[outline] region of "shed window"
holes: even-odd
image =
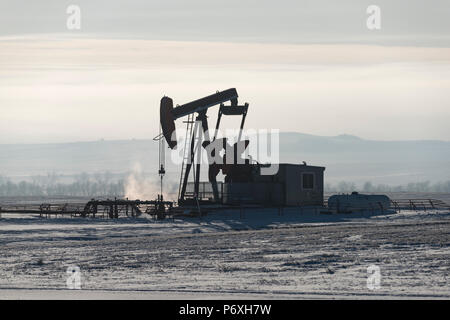
[[[314,174],[310,173],[306,173],[302,174],[302,185],[303,189],[313,189],[314,187]]]

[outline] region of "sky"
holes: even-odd
[[[251,104],[245,127],[257,129],[276,129],[327,136],[350,134],[373,140],[450,140],[450,15],[450,3],[446,1],[285,1],[125,1],[0,1],[0,144],[15,143],[38,143],[141,138],[153,138],[159,130],[159,101],[163,95],[171,96],[176,104],[182,104],[215,92],[236,87],[241,101]],[[369,30],[366,25],[367,7],[373,3],[381,8],[381,30]],[[65,11],[70,4],[77,4],[81,10],[81,30],[68,30],[66,24],[69,15]],[[210,110],[211,120],[217,111]],[[236,120],[227,125],[237,126]]]

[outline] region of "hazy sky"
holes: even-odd
[[[107,139],[152,138],[158,131],[159,100],[165,94],[181,104],[219,90],[236,87],[242,102],[250,102],[247,128],[273,128],[322,135],[354,134],[369,139],[397,140],[402,139],[450,139],[450,2],[446,1],[212,1],[11,1],[0,0],[0,143],[17,143],[54,142]],[[66,28],[66,8],[71,3],[81,7],[81,30],[71,31]],[[381,30],[368,30],[366,26],[366,7],[374,3],[381,7]]]

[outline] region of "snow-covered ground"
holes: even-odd
[[[101,299],[153,299],[264,298],[450,298],[450,211],[404,211],[387,214],[322,214],[316,209],[288,208],[281,213],[273,209],[247,209],[243,212],[232,210],[211,213],[204,217],[157,221],[147,218],[93,219],[71,218],[43,219],[36,217],[3,214],[0,220],[0,299],[36,298]],[[80,267],[81,290],[67,290],[67,266]],[[379,289],[371,290],[367,287],[368,270],[370,264],[380,267],[381,282]]]

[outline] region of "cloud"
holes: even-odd
[[[297,131],[321,135],[335,135],[345,132],[372,139],[450,139],[449,128],[450,48],[390,47],[370,45],[304,45],[265,43],[246,43],[110,39],[41,35],[1,38],[0,46],[0,143],[21,142],[52,142],[106,139],[147,138],[155,136],[158,132],[159,99],[164,95],[170,95],[176,103],[184,103],[220,90],[236,86],[243,102],[250,102],[250,110],[246,124],[247,128],[275,128],[284,131]],[[214,122],[215,112],[211,109],[209,115]]]
[[[81,30],[76,34],[95,33],[117,38],[135,38],[175,40],[196,40],[221,41],[310,43],[358,43],[392,45],[450,46],[450,22],[448,18],[449,0],[435,0],[431,2],[420,0],[377,0],[375,4],[381,7],[382,29],[372,32],[366,28],[367,8],[372,2],[357,0],[280,0],[276,1],[246,0],[211,1],[207,0],[148,0],[95,0],[77,0],[76,4],[81,8]],[[16,0],[0,2],[0,35],[69,32],[66,27],[67,7],[75,3],[67,0],[42,0],[38,1]]]
[[[160,68],[230,66],[249,68],[267,67],[272,68],[280,68],[284,66],[339,65],[360,65],[388,63],[435,62],[450,62],[450,48],[363,45],[353,44],[293,44],[216,42],[107,39],[100,39],[85,37],[74,37],[56,36],[0,37],[0,65],[2,72],[10,70],[43,70],[47,69],[82,70],[86,68],[92,70],[142,68]]]

